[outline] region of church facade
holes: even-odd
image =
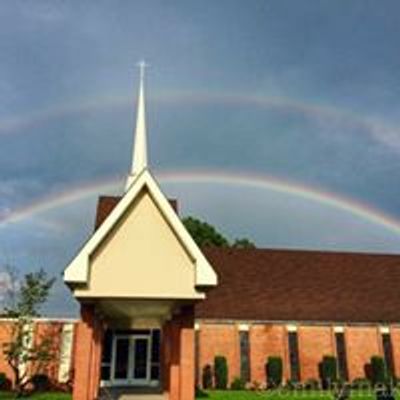
[[[400,376],[400,256],[287,250],[208,248],[199,248],[188,233],[179,218],[177,202],[166,198],[149,169],[147,159],[144,80],[142,67],[141,75],[132,166],[124,192],[119,196],[103,196],[99,198],[94,232],[64,271],[64,280],[80,305],[80,319],[76,321],[37,321],[34,335],[49,329],[59,344],[58,358],[49,367],[48,373],[52,380],[61,384],[72,383],[74,400],[93,400],[105,393],[116,398],[125,393],[147,395],[154,399],[193,400],[195,386],[201,386],[203,370],[219,355],[227,358],[230,383],[237,377],[257,386],[266,382],[265,362],[269,356],[279,356],[283,361],[283,380],[302,381],[319,378],[319,365],[324,356],[334,355],[337,360],[340,377],[347,381],[368,376],[370,357],[377,355],[382,356],[393,376]],[[0,321],[0,338],[4,336],[9,321]],[[6,369],[5,361],[0,359],[0,368]]]

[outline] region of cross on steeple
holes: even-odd
[[[143,81],[144,79],[145,72],[145,68],[149,67],[149,63],[148,65],[143,59],[136,64],[140,71],[140,80]]]

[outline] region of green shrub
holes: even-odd
[[[270,356],[268,358],[265,366],[267,379],[267,387],[271,388],[276,387],[277,387],[282,383],[283,367],[282,358],[278,356]]]
[[[202,385],[203,389],[211,389],[213,386],[213,374],[212,367],[208,364],[203,367],[202,376]]]
[[[336,383],[335,381],[334,398],[336,400],[349,400],[351,395],[351,386],[347,383],[342,382],[344,381],[337,381]]]
[[[0,375],[0,390],[10,390],[12,385],[10,380],[5,373],[1,372]]]
[[[305,390],[319,390],[320,388],[320,384],[319,380],[311,378],[304,382],[303,386]]]
[[[47,391],[51,389],[51,384],[50,380],[48,376],[44,374],[37,374],[33,376],[31,381],[33,386],[34,391],[42,392]]]
[[[206,392],[201,389],[197,387],[195,389],[195,397],[196,399],[201,398],[208,398],[209,396]]]
[[[371,383],[368,379],[364,378],[356,378],[352,381],[351,386],[352,389],[361,390],[369,390],[371,387]]]
[[[391,387],[398,388],[399,386],[399,382],[400,384],[399,378],[398,378],[395,376],[390,376],[388,380]]]
[[[216,356],[214,360],[214,372],[215,388],[223,390],[227,389],[228,381],[228,367],[226,358],[223,356]]]
[[[331,388],[333,383],[337,381],[338,377],[337,370],[337,362],[336,357],[329,355],[325,355],[327,356],[324,356],[321,363],[320,364],[320,372],[322,385],[323,389],[327,389]]]
[[[232,391],[233,390],[244,390],[246,387],[246,382],[242,378],[236,377],[235,377],[232,382],[230,387]]]
[[[370,363],[371,367],[371,380],[373,385],[384,384],[387,382],[387,377],[388,379],[386,364],[384,358],[380,356],[372,356],[371,359]]]
[[[301,386],[301,382],[300,384],[297,380],[289,379],[288,379],[285,384],[285,389],[290,390],[300,390]]]

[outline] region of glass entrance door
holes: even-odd
[[[133,383],[143,384],[148,383],[149,379],[149,369],[150,365],[149,354],[150,356],[149,347],[149,337],[134,337],[132,340],[133,364],[132,367],[132,379]]]
[[[128,380],[129,376],[129,360],[130,346],[131,346],[129,337],[120,337],[116,336],[114,343],[114,370],[113,377],[116,382],[124,383]]]
[[[115,335],[113,343],[112,378],[113,384],[124,385],[146,385],[150,384],[151,358],[150,335]]]

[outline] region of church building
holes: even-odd
[[[99,198],[94,232],[64,271],[64,280],[80,305],[80,320],[75,323],[71,353],[70,370],[73,377],[73,400],[94,400],[103,392],[113,395],[143,393],[150,399],[193,400],[196,386],[201,386],[203,370],[219,355],[227,358],[230,384],[237,376],[252,384],[266,382],[265,362],[269,356],[279,356],[283,361],[283,380],[304,381],[319,378],[319,366],[323,356],[336,356],[340,378],[349,381],[367,376],[371,356],[382,355],[393,376],[400,376],[400,256],[311,251],[217,248],[199,248],[185,228],[178,213],[178,204],[165,196],[153,175],[147,161],[147,149],[144,80],[142,65],[137,110],[137,117],[131,168],[122,196],[103,196]]]

